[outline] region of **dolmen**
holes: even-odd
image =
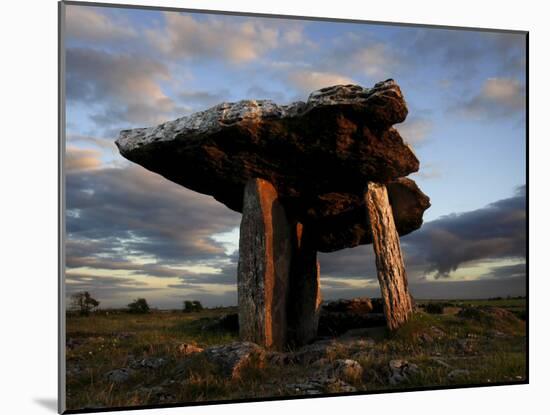
[[[424,211],[430,206],[429,199],[407,175],[419,170],[419,162],[412,149],[392,126],[405,120],[408,110],[400,87],[391,79],[367,88],[356,85],[335,85],[312,92],[306,102],[279,105],[269,100],[244,100],[233,103],[222,103],[206,110],[152,127],[122,130],[115,142],[122,156],[187,188],[213,197],[234,211],[241,212],[238,271],[239,330],[242,339],[275,349],[307,343],[316,336],[321,302],[320,273],[317,252],[331,252],[364,244],[373,244],[387,325],[391,331],[401,327],[413,311],[399,239],[422,225]]]

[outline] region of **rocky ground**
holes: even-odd
[[[524,315],[524,300],[506,302],[446,302],[440,309],[420,304],[412,320],[396,333],[389,333],[379,324],[380,316],[371,306],[367,307],[373,318],[346,318],[344,310],[365,310],[364,304],[354,302],[345,306],[324,307],[324,334],[307,346],[280,352],[265,350],[252,343],[237,341],[235,309],[210,309],[199,313],[163,312],[159,311],[139,316],[118,312],[101,312],[88,317],[69,316],[67,343],[67,407],[74,409],[282,396],[356,392],[452,385],[490,384],[497,382],[524,382],[526,374],[526,337]],[[337,325],[331,325],[326,314],[337,313]],[[330,328],[348,322],[343,333]],[[353,322],[369,327],[353,328]]]

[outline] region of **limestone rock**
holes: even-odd
[[[341,312],[353,314],[367,314],[373,311],[373,307],[372,302],[369,297],[356,297],[358,298],[346,299],[341,299],[333,301],[328,302],[322,306],[324,311],[331,312]]]
[[[365,220],[366,205],[363,195],[359,196],[341,193],[323,194],[323,200],[328,206],[323,205],[319,201],[308,210],[309,216],[313,219],[317,249],[322,252],[331,252],[360,245],[373,243],[372,232],[368,224]],[[402,177],[387,183],[386,186],[396,228],[399,235],[404,236],[420,228],[423,222],[423,212],[431,206],[429,199],[411,178]],[[345,209],[329,210],[328,205],[340,205],[346,203]]]
[[[133,373],[134,372],[130,369],[126,368],[123,368],[119,369],[115,369],[108,372],[104,374],[104,378],[109,382],[118,384],[123,383],[129,380],[129,379]]]
[[[363,368],[357,361],[350,359],[337,359],[334,363],[332,368],[334,376],[345,381],[351,381],[351,382],[360,380],[363,374]]]
[[[366,297],[360,297],[352,299],[344,299],[328,302],[322,305],[319,322],[319,335],[324,336],[330,336],[339,335],[351,330],[365,328],[384,326],[386,325],[386,319],[379,306],[378,302],[374,303],[377,307],[377,312],[373,312],[374,309],[373,301]]]
[[[391,385],[395,385],[407,380],[408,380],[410,375],[418,374],[419,370],[417,364],[410,363],[406,360],[400,359],[394,359],[389,362],[389,366],[390,372],[388,381]]]
[[[356,388],[344,381],[335,377],[328,376],[324,373],[320,373],[312,378],[305,379],[298,383],[294,383],[286,385],[286,389],[299,395],[313,395],[327,393],[342,393],[357,392]]]
[[[218,367],[222,375],[232,379],[236,379],[240,378],[243,368],[254,365],[262,367],[265,362],[266,354],[264,349],[253,343],[249,342],[234,342],[226,345],[207,347],[204,352],[206,359],[211,363]]]
[[[455,369],[451,371],[450,371],[447,376],[449,380],[453,380],[452,381],[463,378],[469,375],[470,373],[468,370],[464,369]]]
[[[282,348],[287,340],[287,315],[290,265],[292,248],[291,227],[284,209],[273,186],[268,181],[252,178],[246,186],[242,220],[240,230],[238,271],[239,329],[241,339],[254,342],[265,347]]]
[[[203,352],[204,350],[203,348],[196,346],[192,344],[184,343],[183,343],[178,346],[178,350],[181,354],[185,356],[189,356],[194,354]]]
[[[364,223],[363,189],[368,181],[387,182],[391,198],[395,199],[395,213],[398,230],[402,235],[418,228],[422,222],[422,213],[429,205],[428,199],[411,180],[404,181],[400,178],[418,170],[420,162],[392,125],[403,121],[408,112],[400,87],[392,80],[386,80],[369,89],[356,85],[338,85],[313,92],[307,101],[280,106],[270,101],[252,100],[220,104],[207,110],[152,127],[121,131],[115,143],[124,157],[192,190],[211,195],[233,210],[242,211],[245,185],[252,178],[262,178],[273,184],[289,212],[307,226],[319,222],[316,249],[328,252],[370,242],[369,232]]]
[[[133,369],[157,369],[167,364],[167,360],[161,357],[148,357],[139,360],[135,360],[130,363],[130,367]]]
[[[293,230],[294,239],[289,282],[288,317],[288,331],[289,343],[295,346],[300,346],[308,343],[317,336],[321,305],[320,269],[312,233],[300,223],[297,223]]]
[[[384,312],[389,330],[394,330],[403,325],[411,316],[413,309],[413,303],[409,293],[406,273],[400,244],[400,240],[393,215],[393,209],[389,199],[387,188],[384,184],[370,182],[367,187],[365,198],[367,206],[368,220],[373,236],[373,246],[375,255],[377,274],[384,303]]]
[[[299,364],[308,365],[326,357],[335,343],[331,340],[321,340],[323,341],[318,341],[303,347],[298,350],[291,355],[291,360]]]

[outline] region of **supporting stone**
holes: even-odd
[[[258,179],[250,179],[244,188],[243,214],[240,229],[238,276],[239,325],[241,339],[254,342],[262,346],[280,349],[287,343],[287,317],[290,265],[292,247],[291,228],[283,206],[273,185],[266,180]]]
[[[290,286],[288,314],[289,342],[292,346],[299,346],[307,343],[316,337],[321,306],[320,275],[319,263],[317,259],[317,253],[309,234],[303,224],[298,222],[294,228],[294,235],[292,259],[291,263]]]
[[[391,206],[389,202],[386,186],[382,184],[369,182],[368,184],[365,197],[370,225],[373,236],[373,245],[376,258],[377,273],[384,302],[384,312],[386,316],[388,328],[393,331],[407,321],[412,312],[412,300],[408,290],[408,284],[398,235],[395,225]]]

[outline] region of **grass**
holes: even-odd
[[[129,406],[169,402],[179,402],[286,396],[303,393],[292,390],[288,385],[314,379],[321,369],[318,364],[293,364],[279,365],[267,362],[263,367],[247,367],[240,379],[228,380],[202,354],[184,357],[177,347],[183,343],[204,347],[238,340],[236,333],[217,328],[212,324],[216,318],[227,312],[236,312],[234,309],[207,309],[199,313],[165,312],[155,311],[145,315],[135,315],[124,313],[95,313],[88,317],[69,315],[67,319],[67,368],[67,405],[69,409],[97,408],[115,406]],[[487,306],[501,305],[518,315],[526,303],[519,300],[474,301],[451,301],[453,308],[465,307],[479,312],[431,314],[419,311],[397,332],[389,333],[383,328],[368,329],[350,343],[339,342],[325,355],[324,366],[329,365],[337,359],[350,358],[358,361],[364,369],[363,376],[348,382],[360,391],[400,389],[404,388],[523,381],[526,375],[526,343],[525,322],[506,313],[486,314]],[[128,367],[131,361],[160,356],[168,363],[158,368],[135,369],[128,381],[121,384],[109,382],[103,375],[110,370]],[[389,362],[394,359],[404,359],[419,366],[419,372],[409,374],[406,380],[396,385],[389,383]],[[467,371],[450,378],[449,373],[456,369]],[[329,388],[324,392],[339,392],[337,385]]]

